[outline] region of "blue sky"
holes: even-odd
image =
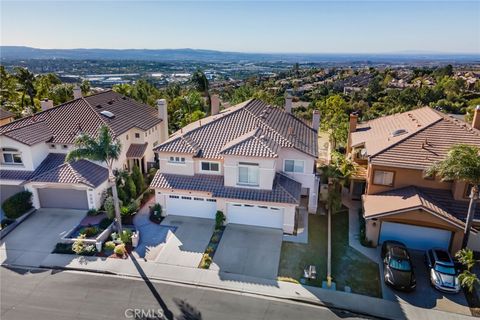
[[[246,52],[354,53],[382,53],[410,51],[480,53],[480,0],[467,2],[451,1],[348,1],[294,1],[214,1],[210,2],[162,1],[52,1],[1,1],[1,45],[22,45],[43,48],[196,48]]]

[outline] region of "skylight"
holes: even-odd
[[[407,130],[403,129],[398,129],[394,131],[393,131],[391,135],[393,137],[399,136],[407,133]]]
[[[115,115],[111,112],[106,110],[102,111],[99,113],[108,118],[114,118]]]

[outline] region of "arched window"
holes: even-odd
[[[21,154],[17,149],[11,148],[2,148],[2,163],[5,164],[20,164],[24,163],[22,161]]]

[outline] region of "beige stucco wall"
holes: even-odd
[[[264,158],[248,157],[230,156],[224,156],[224,180],[225,186],[238,187],[243,187],[259,189],[270,190],[272,189],[275,175],[276,162],[279,161],[275,158]],[[258,187],[242,186],[237,185],[238,178],[238,164],[241,162],[255,163],[259,165],[259,183]]]
[[[46,144],[42,142],[32,146],[28,146],[17,141],[4,136],[0,136],[0,146],[3,148],[13,148],[18,150],[21,154],[23,164],[19,165],[3,165],[0,160],[0,169],[5,170],[24,170],[33,171],[44,159],[48,154],[49,150]]]
[[[192,155],[176,153],[165,153],[161,152],[163,153],[159,153],[159,171],[162,173],[176,174],[183,175],[188,175],[192,176],[195,172],[194,165],[195,167],[194,160]],[[169,157],[172,156],[185,157],[185,164],[169,163]]]
[[[396,189],[413,185],[415,186],[428,188],[441,189],[452,189],[452,182],[442,182],[438,177],[433,180],[423,179],[423,171],[419,170],[381,166],[369,164],[368,169],[367,176],[368,186],[367,184],[366,194],[374,194],[389,190]],[[379,170],[390,171],[394,172],[394,182],[392,186],[373,185],[374,170]]]
[[[371,241],[374,246],[378,245],[379,236],[382,222],[383,221],[402,223],[420,226],[436,228],[448,230],[453,232],[450,250],[453,254],[460,249],[463,235],[462,229],[453,225],[450,223],[425,211],[419,210],[412,211],[386,216],[379,218],[375,221],[371,219],[366,220],[366,238]]]

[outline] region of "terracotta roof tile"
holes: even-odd
[[[160,189],[170,189],[207,192],[211,193],[212,197],[258,201],[298,204],[300,199],[301,184],[281,174],[277,174],[273,186],[273,190],[263,190],[244,188],[228,187],[224,186],[224,177],[217,175],[207,175],[199,174],[192,176],[184,175],[168,174],[157,172],[149,188]]]
[[[228,109],[220,114],[202,119],[178,131],[167,141],[155,148],[156,152],[190,153],[198,157],[213,159],[222,158],[222,151],[229,147],[231,142],[255,130],[260,129],[263,135],[281,147],[293,148],[315,157],[317,156],[317,132],[311,128],[307,124],[281,109],[267,104],[259,100],[251,100]],[[244,148],[240,148],[242,154],[260,153],[258,143],[252,143]],[[274,148],[273,144],[269,143],[269,148]]]
[[[229,155],[247,156],[254,157],[278,157],[277,151],[278,153],[279,145],[275,141],[267,136],[261,129],[257,128],[257,129],[251,131],[231,141],[224,146],[220,152],[220,154]]]
[[[127,158],[142,158],[147,148],[148,144],[149,143],[145,143],[143,144],[131,144],[128,149],[126,155]]]
[[[10,117],[14,117],[15,115],[11,112],[2,108],[0,108],[0,120],[2,120]]]
[[[50,153],[42,162],[35,171],[17,170],[0,170],[0,179],[5,180],[27,180],[59,166],[63,164],[65,160],[65,154],[55,153]]]

